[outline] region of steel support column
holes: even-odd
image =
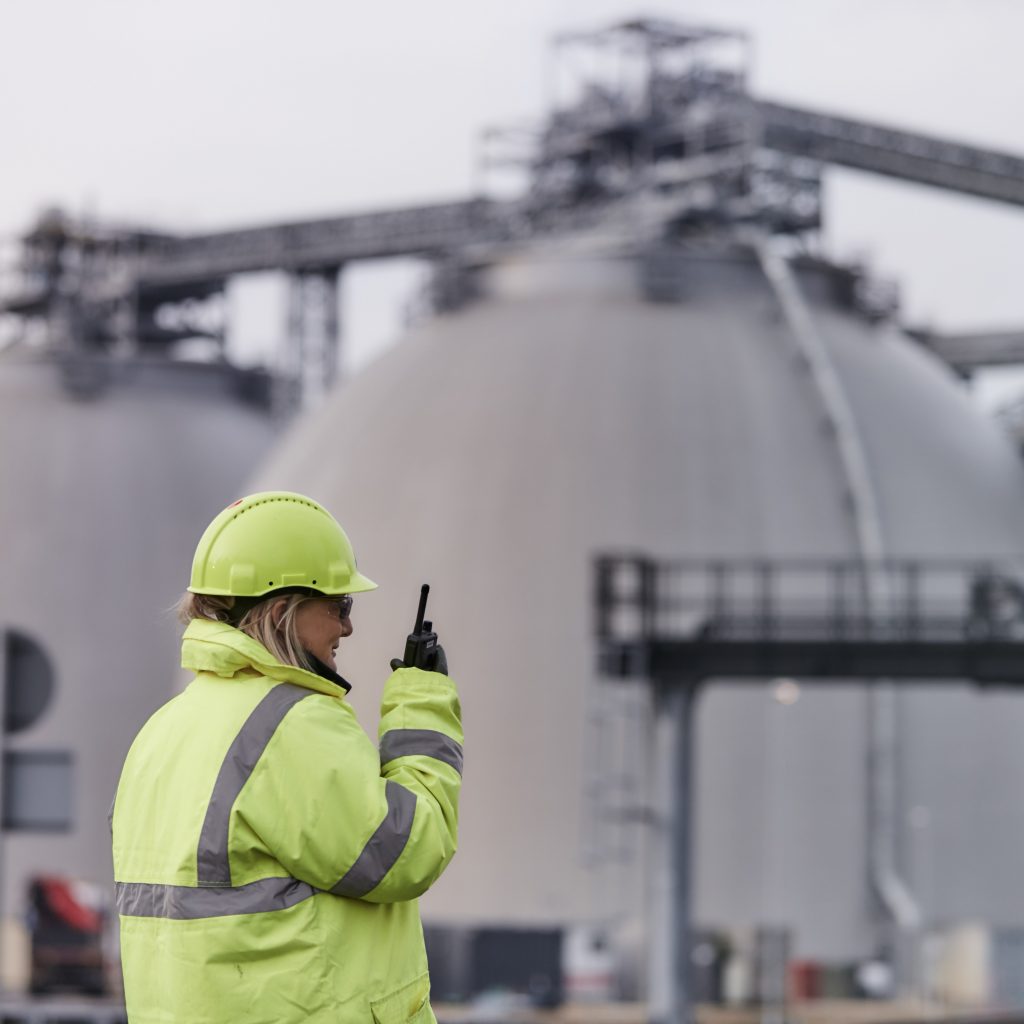
[[[273,416],[279,420],[288,420],[297,410],[301,402],[301,370],[304,346],[304,279],[301,274],[293,272],[288,275],[284,332],[284,343],[278,355],[273,376],[271,406]]]
[[[283,356],[278,369],[279,400],[274,403],[278,412],[286,417],[301,408],[315,405],[336,379],[339,361],[338,266],[292,273],[288,280],[286,336]]]
[[[651,947],[648,951],[649,971],[648,1013],[650,1024],[694,1024],[695,1011],[690,972],[690,951],[692,939],[693,785],[694,768],[693,723],[699,684],[696,680],[663,679],[656,683],[658,741],[662,744],[663,762],[669,767],[669,778],[656,781],[670,790],[670,797],[660,805],[670,809],[667,817],[661,819],[657,835],[651,895],[652,915]]]
[[[341,361],[341,327],[339,313],[340,276],[344,268],[336,267],[324,271],[321,275],[322,287],[324,344],[323,355],[323,378],[325,390],[329,390],[338,378]]]

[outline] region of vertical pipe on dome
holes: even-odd
[[[766,234],[757,233],[749,238],[820,396],[834,432],[854,523],[859,554],[864,566],[863,602],[868,620],[877,612],[886,613],[892,595],[881,564],[886,554],[877,495],[856,420],[829,353],[816,330],[789,262]],[[912,935],[921,927],[921,911],[896,865],[897,813],[897,748],[899,743],[896,694],[892,685],[883,683],[869,692],[868,798],[869,878],[873,889],[898,934],[893,954],[898,982],[906,985],[908,964],[902,963],[905,953],[898,938]]]

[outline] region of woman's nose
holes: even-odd
[[[353,625],[350,617],[345,617],[341,623],[342,630],[341,637],[346,638],[353,633]]]

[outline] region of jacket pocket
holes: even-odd
[[[433,1024],[435,1019],[429,1004],[429,973],[424,973],[414,980],[391,993],[370,1003],[370,1008],[376,1024]]]

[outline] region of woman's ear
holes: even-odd
[[[288,603],[286,598],[283,597],[276,600],[271,604],[270,611],[271,620],[275,628],[280,628],[283,617]]]

